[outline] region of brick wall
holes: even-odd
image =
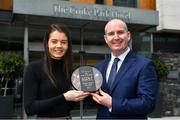
[[[164,59],[165,63],[169,66],[170,70],[170,72],[168,76],[164,81],[160,82],[159,86],[159,90],[163,95],[163,116],[179,116],[180,114],[180,54],[170,53],[158,53],[159,56]]]

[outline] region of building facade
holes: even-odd
[[[29,62],[42,57],[43,49],[42,43],[45,30],[46,30],[47,26],[53,23],[62,23],[67,25],[70,31],[72,38],[74,63],[78,66],[81,65],[90,65],[94,64],[100,60],[105,58],[109,51],[103,39],[104,31],[104,27],[107,21],[113,18],[118,18],[122,19],[127,23],[128,27],[132,34],[132,39],[129,46],[135,51],[148,57],[151,57],[152,53],[157,52],[162,52],[179,53],[180,49],[178,45],[180,41],[180,16],[178,16],[179,11],[178,4],[176,4],[170,0],[38,0],[34,1],[26,0],[1,0],[0,7],[0,51],[23,51],[25,63],[27,66]],[[95,108],[94,104],[88,103],[88,100],[83,102],[85,108],[80,110],[80,116],[89,113],[85,110],[90,110]],[[77,110],[83,107],[81,106],[76,108]],[[179,3],[178,0],[175,1]]]

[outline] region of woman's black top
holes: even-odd
[[[62,60],[52,60],[52,71],[57,81],[57,88],[54,87],[52,83],[49,79],[47,75],[45,73],[43,69],[43,62],[42,60],[31,63],[26,69],[24,75],[24,104],[25,110],[28,116],[35,115],[39,117],[58,117],[69,116],[71,110],[74,103],[75,102],[67,102],[64,97],[63,93],[67,92],[70,88],[70,83],[65,77],[63,74],[63,64]]]

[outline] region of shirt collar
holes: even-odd
[[[129,46],[126,51],[120,55],[119,54],[118,58],[123,62],[127,54],[128,54],[130,50]],[[111,52],[111,61],[115,60],[113,59],[116,58],[118,56],[114,56]]]

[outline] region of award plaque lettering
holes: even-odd
[[[99,70],[94,67],[88,66],[82,66],[76,69],[75,70],[72,74],[71,79],[72,85],[73,85],[75,89],[82,91],[88,92],[92,92],[96,91],[101,87],[103,78],[102,75]]]

